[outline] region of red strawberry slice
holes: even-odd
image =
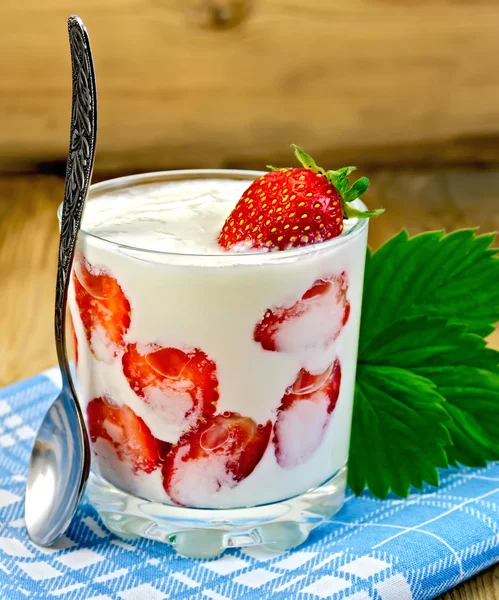
[[[218,396],[218,382],[215,363],[200,349],[195,348],[184,351],[177,348],[164,348],[156,345],[141,347],[136,344],[129,344],[122,359],[124,373],[133,391],[156,410],[168,422],[185,430],[196,425],[200,418],[210,416],[215,413]]]
[[[349,204],[360,197],[368,188],[369,180],[363,176],[350,187],[348,177],[356,167],[346,167],[336,171],[327,171],[317,166],[313,159],[297,146],[293,145],[296,156],[303,168],[275,169],[254,181],[244,193],[225,222],[218,238],[219,245],[226,249],[242,251],[252,248],[258,248],[272,250],[282,250],[326,241],[340,235],[344,227],[344,219],[353,218],[366,218],[378,216],[384,210],[360,211]]]
[[[260,343],[265,350],[285,352],[294,352],[313,347],[326,347],[337,338],[342,328],[347,322],[350,312],[350,305],[347,299],[348,286],[346,272],[340,275],[317,280],[305,293],[302,298],[290,306],[284,306],[267,310],[263,318],[256,326],[254,332],[254,340]]]
[[[277,461],[280,466],[287,469],[305,463],[315,452],[321,444],[332,413],[338,399],[341,381],[341,368],[337,358],[324,373],[315,375],[302,369],[293,384],[286,392],[277,413],[273,439]]]
[[[76,301],[88,341],[93,354],[100,360],[108,362],[118,355],[119,350],[124,346],[124,336],[130,325],[130,304],[118,282],[106,269],[93,267],[82,255],[76,256],[73,277]]]
[[[136,415],[132,409],[125,405],[117,405],[111,399],[98,397],[92,400],[87,407],[88,426],[91,439],[94,444],[100,439],[108,442],[113,449],[118,460],[129,465],[133,472],[142,471],[146,473],[151,473],[161,465],[163,456],[170,450],[171,445],[154,438],[144,420]]]
[[[263,456],[269,442],[272,426],[270,420],[264,425],[257,425],[253,419],[234,413],[227,412],[210,418],[196,429],[185,434],[167,457],[163,466],[164,488],[172,500],[177,504],[189,506],[206,506],[213,505],[213,496],[220,490],[232,488],[251,474]]]
[[[78,366],[78,342],[75,330],[73,318],[72,317],[70,313],[69,316],[69,325],[71,337],[72,342],[75,365]]]

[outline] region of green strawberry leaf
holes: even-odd
[[[445,424],[450,418],[443,407],[444,401],[431,381],[401,368],[381,365],[358,365],[349,462],[348,483],[357,495],[367,485],[371,492],[382,499],[391,490],[401,496],[407,496],[412,485],[421,488],[423,480],[438,485],[437,467],[447,467],[446,447],[452,442]]]
[[[464,229],[446,235],[440,231],[427,232],[410,238],[406,231],[401,232],[391,239],[372,255],[368,255],[364,284],[364,297],[359,352],[360,361],[369,362],[369,356],[365,354],[365,350],[376,336],[394,322],[402,318],[420,315],[443,317],[453,322],[466,324],[470,332],[485,336],[494,330],[493,326],[499,319],[499,267],[498,250],[490,248],[494,238],[493,234],[477,236],[474,230]]]
[[[325,171],[315,163],[314,159],[309,155],[301,148],[295,144],[290,145],[293,149],[296,157],[301,164],[305,168],[311,169],[313,171],[318,173],[325,174]]]
[[[266,168],[270,171],[276,171],[281,170],[280,168],[270,165],[266,165]]]
[[[391,323],[366,343],[358,367],[353,417],[349,467],[349,484],[357,494],[366,486],[376,495],[383,498],[390,490],[401,496],[407,496],[411,485],[420,488],[423,481],[437,486],[436,468],[460,463],[471,466],[483,466],[487,460],[499,460],[499,352],[488,348],[485,341],[477,335],[468,333],[466,325],[441,317],[418,315],[397,319],[395,314]],[[438,432],[441,427],[445,429],[447,440]],[[392,380],[395,372],[398,377],[397,384]],[[444,419],[438,410],[448,415]]]
[[[343,205],[344,218],[371,218],[376,217],[384,213],[384,209],[377,209],[364,211],[360,210],[348,205]]]
[[[499,373],[499,352],[486,346],[486,342],[481,337],[468,333],[465,325],[451,322],[444,318],[421,316],[400,319],[394,322],[376,337],[366,349],[370,365],[388,365],[406,369],[415,370],[424,376],[428,376],[420,369],[453,366],[481,367],[490,371]]]
[[[358,169],[354,166],[350,166],[348,167],[344,167],[337,170],[330,170],[326,172],[326,176],[329,182],[337,187],[337,189],[343,188],[342,191],[346,191],[348,188],[348,176],[353,172]]]
[[[474,367],[465,366],[458,369],[436,369],[428,374],[445,396],[447,401],[445,407],[452,421],[448,426],[453,445],[446,450],[451,465],[461,464],[472,467],[485,466],[486,461],[499,460],[499,413],[498,409],[499,395],[499,374]]]
[[[330,184],[333,185],[342,197],[348,192],[349,182],[346,173],[346,169],[356,170],[353,166],[336,171],[329,170],[326,174],[327,179]]]
[[[343,175],[346,177],[347,177],[353,172],[357,170],[357,167],[353,166],[348,166],[350,167],[345,167],[341,168],[335,172]]]
[[[315,160],[296,144],[290,145],[294,150],[295,155],[297,159],[303,167],[326,176],[327,181],[338,191],[343,209],[343,217],[346,219],[350,217],[355,218],[367,218],[376,217],[383,213],[385,209],[381,209],[370,211],[360,211],[352,207],[348,207],[347,203],[354,201],[362,195],[369,187],[369,179],[366,177],[359,178],[351,187],[348,178],[351,173],[358,169],[354,166],[343,167],[337,170],[328,170],[327,172],[316,164]],[[276,170],[273,166],[267,165],[270,170]]]
[[[499,353],[487,347],[485,340],[475,335],[466,334],[461,337],[453,352],[440,356],[436,356],[430,361],[416,368],[415,372],[428,378],[436,384],[439,391],[446,400],[445,408],[452,421],[448,426],[453,445],[446,450],[450,463],[454,465],[459,463],[469,466],[484,466],[487,460],[499,460]]]
[[[366,192],[368,188],[370,183],[368,177],[363,177],[355,181],[343,198],[345,202],[350,202],[354,201],[359,198]]]

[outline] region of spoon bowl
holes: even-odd
[[[68,527],[81,501],[89,473],[90,459],[87,435],[82,425],[79,409],[68,389],[65,386],[45,416],[39,430],[33,449],[27,481],[25,511],[25,518],[30,538],[39,545],[44,546],[52,545]]]

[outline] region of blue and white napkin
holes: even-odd
[[[491,463],[485,468],[441,471],[442,483],[438,489],[428,487],[421,493],[414,493],[405,502],[393,496],[383,502],[366,493],[357,498],[348,493],[345,506],[327,525],[313,532],[305,544],[291,552],[269,554],[258,550],[230,551],[220,558],[211,560],[191,560],[180,557],[168,546],[145,540],[123,542],[106,531],[93,508],[85,501],[71,527],[56,549],[40,549],[30,542],[25,531],[23,500],[26,471],[35,432],[44,413],[58,391],[58,372],[53,370],[0,390],[0,599],[5,600],[233,600],[293,600],[420,600],[432,598],[499,560],[499,463]]]

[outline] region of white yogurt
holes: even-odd
[[[119,344],[111,344],[97,327],[92,333],[91,350],[72,284],[69,303],[78,342],[77,378],[83,410],[92,399],[108,396],[117,404],[128,406],[141,419],[156,439],[177,445],[177,468],[170,485],[182,487],[167,495],[169,475],[161,464],[149,474],[119,460],[110,442],[99,437],[94,446],[97,468],[114,484],[144,498],[167,503],[181,502],[192,506],[230,508],[273,502],[303,493],[329,479],[345,464],[348,454],[366,244],[367,228],[350,223],[340,238],[326,243],[286,252],[228,253],[215,243],[223,223],[249,182],[214,178],[143,185],[94,196],[87,205],[82,228],[89,233],[80,235],[77,250],[97,273],[106,273],[117,281],[130,305],[130,322]],[[175,348],[186,353],[200,351],[215,368],[219,398],[213,407],[214,415],[206,421],[191,407],[192,398],[171,387],[170,378],[148,390],[133,389],[124,372],[124,356],[133,344],[143,353],[160,348]],[[236,447],[238,467],[227,466],[226,455],[210,455],[184,464],[180,458],[195,446],[196,432],[209,419],[228,412],[246,417],[263,427],[270,421],[273,427],[266,446]],[[318,377],[338,358],[341,365],[341,385],[336,403],[331,410],[324,389],[300,396],[289,391],[302,369]],[[331,282],[322,296],[300,300],[320,279]],[[291,464],[278,464],[278,444],[292,457]],[[272,335],[272,328],[280,314],[284,318]],[[350,307],[348,319],[342,327],[347,303]],[[250,455],[252,467],[241,467]],[[264,454],[255,460],[256,448]],[[342,287],[337,298],[332,291]],[[205,477],[196,475],[201,467]]]
[[[118,194],[113,193],[100,197],[96,203],[88,203],[82,228],[106,239],[143,249],[165,252],[201,254],[222,254],[226,252],[217,243],[217,237],[225,220],[237,200],[248,186],[246,181],[208,179],[176,182],[131,188]]]

